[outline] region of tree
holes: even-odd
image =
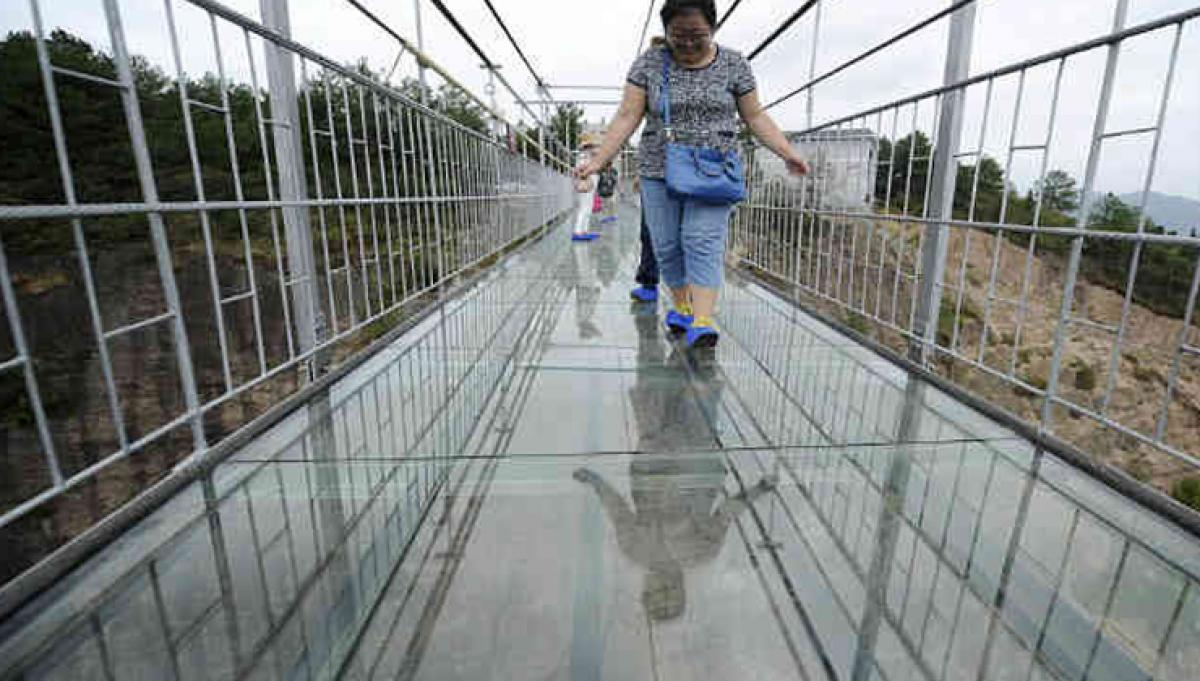
[[[976,182],[976,165],[958,165],[954,199],[954,217],[961,220],[971,217],[976,221],[998,221],[1004,188],[1004,173],[999,163],[989,156],[984,155],[978,165],[978,178]],[[974,195],[974,213],[971,212],[973,193]]]
[[[462,91],[444,83],[440,88],[435,99],[435,108],[462,125],[475,131],[486,134],[487,128],[484,110]]]
[[[1042,184],[1041,194],[1043,207],[1066,213],[1071,213],[1079,208],[1080,195],[1074,178],[1064,171],[1055,169],[1049,172],[1046,176]]]
[[[550,127],[551,137],[567,148],[574,149],[578,144],[582,131],[584,112],[581,106],[574,104],[565,104],[559,106],[550,120]]]
[[[929,161],[932,150],[929,138],[923,133],[919,131],[895,141],[894,145],[887,140],[882,140],[876,182],[876,202],[881,205],[890,194],[890,209],[900,211],[907,207],[909,215],[919,215],[923,211]],[[911,155],[912,160],[910,177],[909,159]]]
[[[1110,192],[1105,195],[1098,205],[1094,207],[1089,218],[1089,226],[1094,229],[1110,231],[1134,231],[1140,218],[1140,214],[1138,210],[1120,200],[1117,196]]]

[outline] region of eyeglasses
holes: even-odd
[[[707,43],[712,37],[710,33],[699,33],[679,34],[669,33],[668,37],[671,42],[679,44],[689,44],[698,45]]]

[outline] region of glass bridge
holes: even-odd
[[[630,208],[592,244],[571,243],[562,227],[504,262],[351,372],[254,437],[4,623],[0,657],[18,678],[465,678],[1149,679],[1190,679],[1200,658],[1200,541],[995,421],[734,273],[723,304],[726,338],[712,355],[691,355],[661,332],[658,307],[626,300],[639,245],[635,212]]]
[[[387,47],[385,62],[313,48],[311,15],[292,35],[299,0],[25,0],[0,6],[0,426],[0,681],[302,679],[799,679],[817,681],[1197,681],[1200,670],[1200,236],[1150,219],[1151,198],[1196,177],[1200,6],[1183,0],[1088,0],[1043,48],[1017,0],[880,3],[870,13],[838,0],[803,1],[747,56],[795,59],[775,41],[798,36],[808,56],[805,82],[771,83],[763,99],[813,165],[809,178],[793,181],[762,148],[746,145],[749,196],[732,217],[717,349],[692,353],[662,329],[663,306],[629,301],[641,243],[630,153],[623,154],[621,200],[593,243],[569,240],[578,121],[564,94],[612,88],[547,84],[503,19],[519,2],[461,21],[446,4],[330,2],[329,27],[355,26],[356,48]],[[485,73],[454,74],[425,49],[421,11],[441,14],[439,52],[458,36]],[[526,89],[470,36],[495,20],[533,79]],[[879,75],[932,35],[938,54],[933,82]],[[755,3],[723,3],[722,39],[741,44]],[[866,13],[882,39],[833,64],[827,42],[862,36]],[[536,3],[547,21],[569,20],[576,3]],[[484,78],[487,102],[462,82]]]

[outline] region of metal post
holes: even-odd
[[[851,681],[864,681],[870,677],[875,663],[880,628],[885,614],[888,584],[893,568],[898,540],[903,526],[903,512],[912,465],[911,445],[906,445],[903,439],[892,455],[881,493],[879,515],[877,519],[874,548],[864,582],[866,601],[859,623],[856,649],[850,676]],[[903,424],[918,425],[920,412],[924,401],[925,383],[913,379],[906,390],[906,417],[902,421],[901,431],[913,429]]]
[[[547,163],[546,140],[546,128],[550,121],[549,110],[549,105],[543,101],[541,107],[542,121],[540,122],[539,129],[540,161],[543,167]],[[542,92],[543,97],[548,100],[550,97],[548,90],[543,87]]]
[[[280,200],[286,204],[282,211],[288,260],[288,280],[280,283],[283,288],[291,291],[300,354],[311,352],[325,337],[323,316],[317,305],[318,297],[315,256],[312,244],[308,208],[294,204],[307,200],[307,187],[302,150],[299,110],[292,53],[267,40],[263,42],[271,109],[270,123],[275,148]],[[290,22],[287,0],[259,0],[263,23],[283,38],[290,38]],[[323,362],[313,357],[307,360],[308,375],[311,380],[321,372]]]
[[[921,277],[909,351],[910,360],[926,364],[929,348],[935,344],[950,226],[944,222],[929,222],[921,254]],[[965,90],[955,89],[942,94],[936,142],[932,162],[933,168],[926,207],[928,217],[935,221],[951,219],[952,214],[956,167],[955,154],[961,137]],[[963,6],[952,14],[943,84],[948,86],[968,78],[977,3],[972,2]]]
[[[819,37],[823,3],[819,0],[814,7],[814,22],[808,79],[810,83],[815,80],[816,74],[816,60],[818,52]],[[813,125],[814,87],[808,87],[806,94],[806,129],[812,129]]]
[[[1091,139],[1091,144],[1086,164],[1076,221],[1077,229],[1087,229],[1094,198],[1093,193],[1114,85],[1121,46],[1121,42],[1112,42],[1108,48],[1106,64]],[[1084,241],[1083,236],[1076,236],[1072,242],[1058,321],[1056,326],[1050,372],[1041,411],[1041,428],[1048,432],[1052,429],[1053,407],[1059,381],[1067,334],[1073,309],[1074,293],[1079,271]],[[1127,17],[1129,0],[1118,0],[1115,8],[1112,29],[1114,33],[1123,29]]]
[[[499,65],[491,66],[487,64],[481,64],[480,68],[488,70],[488,81],[483,92],[488,96],[491,107],[493,111],[499,112],[495,95],[496,91],[495,80],[496,72],[500,67]],[[491,127],[494,134],[497,130],[498,126],[498,122],[493,118]]]
[[[438,196],[433,151],[433,137],[428,115],[421,117],[421,126],[425,141],[425,148],[427,165],[428,193],[430,197]],[[435,203],[431,207],[437,244],[438,275],[437,280],[439,295],[444,294],[444,287],[440,286],[446,275],[446,265],[444,257],[442,226],[439,206]],[[424,55],[423,25],[420,0],[413,0],[418,50]],[[420,86],[420,98],[422,104],[428,105],[428,88],[426,68],[424,60],[418,60],[418,70]]]

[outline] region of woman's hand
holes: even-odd
[[[583,162],[574,169],[573,173],[576,179],[581,180],[585,180],[600,171],[603,167],[594,159]]]
[[[793,151],[793,153],[783,159],[790,174],[794,176],[802,176],[807,175],[810,171],[810,167],[803,157]]]

